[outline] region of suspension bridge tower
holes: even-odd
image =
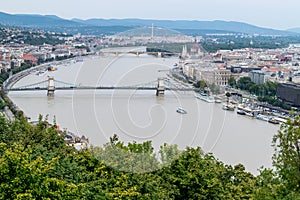
[[[164,94],[165,89],[164,82],[164,78],[158,78],[158,83],[157,87],[156,96],[163,96]]]
[[[47,92],[47,96],[54,96],[55,86],[54,81],[54,77],[48,77],[48,83]]]

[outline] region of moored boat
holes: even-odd
[[[234,111],[235,110],[235,106],[230,104],[223,104],[222,108],[223,110]]]
[[[222,100],[217,98],[215,98],[215,103],[222,103]]]
[[[195,94],[195,97],[209,103],[214,103],[215,101],[215,100],[213,96],[210,96],[205,93],[201,93],[199,94]]]
[[[274,124],[279,124],[280,122],[280,121],[274,118],[272,118],[267,122]]]
[[[270,119],[270,117],[265,115],[259,114],[256,116],[257,119],[265,121],[269,121]]]
[[[240,113],[244,113],[243,115],[249,116],[251,117],[255,117],[257,115],[258,111],[259,110],[254,110],[248,107],[241,105],[240,104],[237,108]]]
[[[242,115],[246,115],[245,111],[241,110],[242,109],[237,109],[237,114]]]

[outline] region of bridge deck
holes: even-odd
[[[55,90],[157,90],[157,87],[139,87],[121,86],[104,86],[94,87],[86,86],[76,87],[71,86],[69,87],[55,87]],[[33,91],[44,90],[48,90],[48,88],[46,87],[35,87],[33,88],[14,88],[6,89],[5,91],[9,92],[10,91]],[[165,90],[172,91],[199,91],[199,89],[197,88],[173,88],[167,87],[163,89]]]

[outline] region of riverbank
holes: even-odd
[[[223,93],[216,95],[209,95],[210,99],[202,97],[199,93],[194,96],[208,103],[224,103],[222,107],[223,110],[232,111],[236,111],[237,115],[242,115],[264,121],[274,124],[280,124],[285,123],[290,116],[289,111],[274,107],[264,103],[259,102],[254,96],[250,94],[243,91],[225,89]],[[170,70],[170,74],[166,74],[169,78],[186,87],[194,87],[193,85],[189,84],[185,78],[180,72],[176,71],[176,67]],[[231,95],[231,97],[227,99],[226,92],[228,92],[231,94],[243,94],[241,95]],[[230,109],[228,109],[228,102],[230,105]],[[215,100],[218,99],[218,101]],[[227,106],[226,104],[227,101]]]
[[[4,90],[12,88],[14,84],[23,78],[27,76],[32,73],[36,72],[37,71],[42,71],[47,70],[49,66],[66,64],[74,60],[74,58],[67,58],[69,59],[58,61],[54,61],[46,63],[33,67],[30,68],[12,75],[3,83],[3,87],[2,89]]]
[[[9,97],[5,92],[5,90],[12,88],[17,82],[26,77],[34,73],[48,70],[49,66],[54,66],[69,65],[77,61],[73,58],[63,60],[50,62],[39,65],[19,72],[13,75],[6,80],[3,84],[1,92],[1,97],[7,106],[6,105],[3,111],[3,113],[4,117],[10,121],[14,121],[23,117],[24,117],[34,125],[37,122],[31,120],[30,116],[26,116],[22,109],[19,108]],[[57,130],[60,135],[64,134],[65,136],[65,140],[66,144],[73,146],[78,150],[86,147],[89,146],[89,139],[85,136],[80,136],[64,129],[62,131],[57,125]],[[53,126],[50,123],[49,126]],[[83,60],[79,61],[82,62]]]

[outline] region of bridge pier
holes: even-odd
[[[52,77],[48,77],[48,83],[47,92],[47,96],[54,96],[55,86],[54,82],[54,78]]]
[[[156,96],[163,96],[164,94],[165,89],[164,84],[164,79],[162,78],[158,78],[158,83],[156,92]]]

